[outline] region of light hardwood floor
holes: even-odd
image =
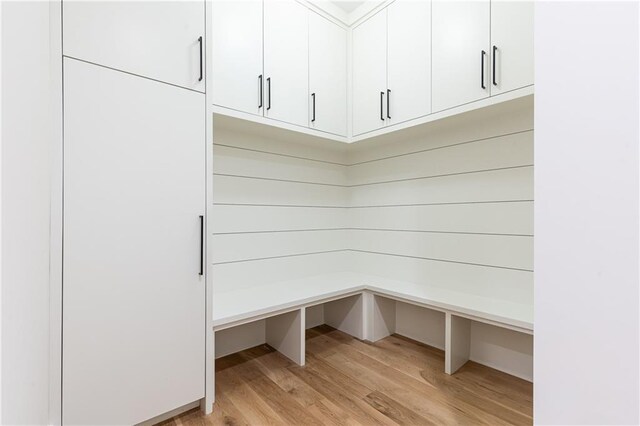
[[[321,326],[307,331],[306,367],[299,367],[266,345],[261,346],[219,359],[216,363],[216,401],[213,414],[205,417],[196,409],[163,423],[167,425],[441,425],[477,425],[532,424],[532,384],[501,372],[470,362],[451,377],[444,373],[444,352],[394,334],[371,345],[327,326]]]

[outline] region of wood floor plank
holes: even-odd
[[[215,425],[238,426],[249,426],[250,424],[241,412],[226,395],[226,392],[218,392],[214,408],[212,416],[202,416],[206,419],[211,418],[211,421],[206,424]]]
[[[252,425],[280,425],[287,424],[270,406],[262,397],[259,393],[255,392],[251,385],[229,368],[224,373],[223,377],[217,377],[218,381],[217,389],[224,391],[231,402],[242,414],[248,423]]]
[[[516,395],[531,406],[532,398],[533,384],[527,381],[505,373],[479,364],[474,362],[469,362],[459,370],[461,380],[468,380],[476,382],[487,388],[492,389],[504,395]]]
[[[489,372],[487,367],[480,366],[485,375],[472,374],[467,380],[465,376],[465,371],[476,368],[477,364],[471,362],[455,375],[451,376],[442,374],[442,365],[438,360],[443,358],[444,352],[434,348],[424,347],[430,354],[437,355],[440,351],[442,356],[431,357],[421,356],[406,350],[402,347],[411,344],[415,349],[417,345],[406,338],[399,336],[390,336],[382,345],[366,343],[340,333],[328,333],[327,336],[338,339],[381,362],[415,378],[424,378],[424,383],[438,388],[447,393],[448,396],[459,397],[486,407],[489,411],[493,411],[494,405],[498,404],[502,408],[516,412],[515,416],[507,412],[504,416],[497,416],[515,424],[530,423],[532,419],[532,402],[530,398],[532,391],[531,383],[525,381],[495,370],[493,374]],[[496,379],[499,375],[502,383],[498,390],[491,387],[495,380],[483,378],[484,375]],[[390,348],[388,342],[397,343]],[[523,393],[521,386],[525,389]]]
[[[375,389],[368,387],[361,382],[355,380],[349,375],[342,372],[334,367],[323,358],[316,358],[312,354],[310,357],[310,363],[305,366],[305,369],[311,371],[326,380],[336,384],[349,393],[361,399]],[[297,372],[297,368],[292,370]]]
[[[438,361],[434,362],[431,358],[409,354],[405,351],[393,351],[381,347],[376,343],[363,342],[357,339],[352,339],[346,342],[346,343],[360,352],[367,354],[378,361],[383,363],[428,385],[430,384],[422,378],[421,372],[425,369],[431,369],[435,371],[441,371],[443,367]]]
[[[262,345],[216,360],[216,400],[213,414],[206,416],[196,409],[165,422],[162,426],[239,425],[333,425],[338,426],[405,425],[528,425],[532,424],[532,384],[523,380],[470,361],[452,376],[444,374],[444,351],[393,334],[375,343],[363,342],[326,325],[306,330],[306,366],[300,367],[267,345]]]
[[[322,422],[310,415],[292,396],[280,388],[276,384],[266,377],[256,378],[250,383],[253,388],[272,409],[277,412],[280,417],[288,424],[302,424],[310,426],[316,425],[321,426]]]
[[[313,356],[321,358],[335,353],[339,351],[340,347],[343,343],[335,340],[330,337],[330,333],[324,333],[307,340],[306,343],[307,354],[312,354]]]
[[[525,404],[509,396],[496,392],[488,392],[486,388],[469,381],[463,383],[460,379],[462,375],[458,374],[453,376],[443,375],[440,364],[435,365],[416,358],[411,354],[407,355],[407,351],[394,351],[381,349],[375,344],[367,344],[349,336],[345,337],[340,333],[327,333],[328,337],[339,339],[360,352],[398,371],[433,387],[437,388],[449,397],[458,398],[481,410],[496,414],[496,417],[513,424],[529,424],[532,418],[526,407],[531,407],[531,403]],[[506,375],[512,380],[511,376]]]
[[[366,385],[380,391],[413,409],[422,416],[434,420],[440,424],[465,424],[480,423],[478,417],[471,414],[457,406],[462,404],[451,405],[438,393],[428,389],[413,379],[407,376],[404,377],[386,366],[376,363],[371,359],[367,360],[359,359],[355,351],[345,354],[335,354],[327,359],[335,368],[346,374],[351,374],[354,380],[361,381]],[[502,424],[496,417],[492,424]],[[481,422],[488,425],[492,422]]]
[[[357,375],[359,380],[371,387],[373,382],[377,383],[377,387],[387,393],[392,392],[396,395],[404,394],[408,404],[414,400],[414,396],[419,394],[426,398],[441,402],[440,406],[452,409],[449,413],[456,413],[456,409],[462,409],[466,414],[471,415],[478,421],[494,424],[506,423],[511,424],[520,424],[523,420],[521,414],[510,410],[499,410],[499,415],[494,414],[495,403],[488,399],[484,401],[472,393],[460,388],[446,388],[446,392],[438,392],[425,386],[421,381],[399,371],[393,367],[380,362],[365,353],[355,350],[351,345],[345,345],[339,353],[327,358],[332,360],[337,369],[347,368]],[[455,394],[457,403],[455,407],[450,406],[451,397]],[[416,400],[416,408],[421,409],[425,408]],[[412,389],[407,397],[405,390]]]
[[[282,354],[274,353],[257,360],[259,367],[263,374],[286,392],[302,406],[306,408],[315,404],[323,399],[322,395],[296,376],[288,369],[294,364],[283,359]]]
[[[327,399],[323,399],[306,408],[309,412],[322,422],[324,425],[347,426],[357,426],[361,424],[355,420],[343,409]]]
[[[448,396],[452,398],[460,397],[476,405],[481,405],[494,412],[499,416],[515,424],[527,424],[531,422],[532,418],[532,402],[518,397],[518,392],[514,391],[510,394],[506,394],[499,392],[494,389],[464,378],[457,374],[452,376],[444,376],[432,370],[422,370],[421,374],[425,381],[436,387]],[[515,417],[510,414],[511,411],[517,413]]]
[[[436,423],[419,415],[415,412],[393,399],[378,391],[375,391],[365,397],[364,399],[367,403],[380,412],[391,419],[399,425],[435,425]]]
[[[360,396],[348,391],[337,382],[323,376],[316,370],[308,367],[308,365],[303,368],[292,368],[291,371],[317,390],[322,393],[325,398],[349,413],[355,420],[364,425],[393,425],[396,424],[377,411],[370,408],[362,399],[365,396]]]

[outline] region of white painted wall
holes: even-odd
[[[535,280],[534,419],[537,424],[639,424],[639,372],[638,179],[639,167],[638,144],[639,14],[637,2],[537,2],[535,24],[536,67],[535,144]]]
[[[1,379],[1,424],[48,424],[49,372],[49,272],[50,148],[52,130],[50,116],[49,2],[1,2],[2,105],[1,196],[2,259],[1,290],[2,352],[0,369]]]

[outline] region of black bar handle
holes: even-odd
[[[259,84],[259,104],[258,108],[262,108],[263,106],[263,76],[262,74],[258,76]]]
[[[390,98],[391,90],[389,89],[387,89],[387,118],[390,119],[391,119],[390,112]]]
[[[271,79],[270,77],[266,79],[267,81],[267,104],[267,110],[270,110],[271,108]]]
[[[494,86],[498,86],[496,79],[496,56],[498,49],[494,44],[493,48],[492,57],[492,81]]]
[[[201,215],[199,216],[200,222],[200,269],[199,274],[200,276],[204,275],[204,217],[205,216]]]
[[[482,89],[486,89],[484,80],[485,80],[484,72],[485,68],[485,59],[486,53],[483,49],[482,51],[481,54],[481,87]]]
[[[203,38],[201,35],[198,39],[199,45],[199,62],[200,60],[199,67],[199,71],[200,73],[198,81],[202,81],[203,79]]]
[[[383,109],[384,97],[385,92],[380,91],[380,118],[383,122],[385,120],[384,115]]]
[[[312,107],[313,105],[312,114],[312,118],[311,122],[315,122],[316,118],[316,94],[314,93],[311,94],[312,98]]]

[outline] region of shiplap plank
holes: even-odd
[[[357,252],[350,252],[347,257],[348,263],[356,272],[374,275],[393,280],[399,280],[421,285],[440,287],[448,290],[517,303],[533,305],[533,272],[455,263],[444,262],[397,256]]]
[[[511,236],[476,234],[460,234],[388,231],[350,230],[348,234],[349,249],[442,260],[483,265],[529,270],[533,270],[533,238],[524,236]]]
[[[422,206],[401,206],[358,208],[348,210],[349,228],[431,231],[533,235],[533,202],[499,202],[497,203],[426,205]]]
[[[341,208],[289,207],[223,205],[214,205],[211,212],[210,230],[214,233],[251,232],[295,230],[339,229],[345,226],[347,213],[347,209]]]
[[[533,132],[527,132],[512,135],[493,138],[476,142],[388,158],[383,160],[359,164],[349,167],[349,184],[354,185],[442,175],[447,174],[496,169],[508,167],[529,165],[533,165]]]
[[[219,174],[259,177],[277,179],[342,185],[346,185],[346,166],[308,160],[279,155],[239,149],[223,146],[214,146],[213,153],[214,157],[213,168],[214,173]]]
[[[214,294],[235,290],[258,287],[284,281],[295,280],[311,276],[348,271],[350,257],[345,256],[346,252],[333,252],[299,256],[275,258],[261,260],[213,265],[209,268],[214,281]]]
[[[346,230],[332,230],[308,231],[280,232],[253,233],[214,235],[211,246],[213,264],[229,262],[280,256],[287,256],[317,252],[343,250],[346,244]]]
[[[233,204],[289,205],[312,206],[323,206],[342,207],[347,205],[348,199],[348,188],[342,187],[283,181],[279,181],[215,175],[213,181],[214,203]]]
[[[351,197],[351,206],[395,205],[474,202],[524,200],[533,200],[533,167],[520,167],[508,169],[429,178],[379,184],[368,185],[352,188]]]
[[[528,97],[511,102],[458,115],[422,126],[415,126],[404,130],[373,138],[366,141],[353,144],[349,152],[349,164],[353,164],[426,149],[489,138],[512,133],[525,131],[533,129],[533,97]]]

